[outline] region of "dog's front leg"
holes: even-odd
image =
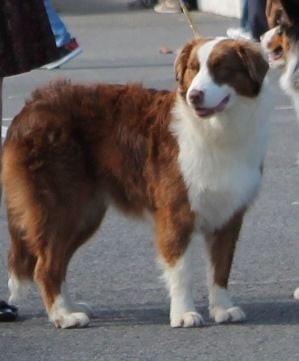
[[[233,259],[236,242],[238,240],[243,218],[243,212],[234,216],[229,223],[224,226],[221,230],[215,231],[213,234],[205,236],[209,263],[208,272],[209,304],[210,315],[217,323],[230,322],[238,322],[245,319],[245,315],[241,308],[234,306],[227,290],[229,276]]]
[[[197,327],[204,323],[201,315],[196,311],[192,295],[191,277],[192,279],[191,264],[190,238],[193,228],[193,216],[189,210],[189,207],[182,207],[179,212],[169,209],[165,209],[159,213],[156,219],[157,223],[157,242],[161,260],[164,271],[164,278],[170,294],[170,323],[172,327]]]

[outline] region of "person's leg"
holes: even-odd
[[[0,127],[1,125],[0,130],[0,138],[2,135],[2,96],[3,82],[3,78],[0,77]],[[1,154],[1,144],[0,146],[0,156]]]
[[[2,101],[3,83],[3,78],[0,77],[0,160],[2,157]],[[0,186],[0,205],[1,207],[2,190],[1,184]],[[0,166],[1,168],[1,164],[0,162]]]
[[[159,0],[158,4],[154,7],[154,11],[158,13],[177,13],[181,12],[181,8],[179,2],[176,0]]]
[[[53,6],[51,2],[51,0],[44,0],[44,4],[54,36],[55,36],[56,45],[57,47],[61,47],[69,43],[71,39],[71,36],[67,28],[57,13]]]
[[[15,321],[17,317],[18,311],[16,307],[11,305],[8,305],[5,301],[1,300],[0,301],[0,322],[6,322]]]
[[[251,0],[248,2],[249,24],[250,28],[253,38],[258,41],[260,40],[260,36],[268,30],[268,27],[267,20],[265,12],[266,6],[266,0]]]
[[[242,7],[242,9],[240,23],[241,28],[248,32],[249,31],[248,14],[248,0],[243,0]]]
[[[251,35],[250,30],[248,15],[248,4],[249,0],[243,0],[242,5],[241,13],[240,26],[239,28],[228,28],[226,34],[227,32],[227,36],[234,39],[243,38],[247,39],[251,39]]]
[[[4,301],[0,300],[0,321],[4,321],[5,322],[9,321],[13,321],[16,319],[17,315],[17,308],[13,306],[9,305]],[[2,96],[3,82],[3,78],[0,77],[0,135],[1,139],[0,146],[0,157],[1,159],[2,147]],[[0,187],[0,204],[1,202],[1,189]]]
[[[71,35],[67,28],[57,13],[52,4],[51,0],[44,0],[44,4],[49,20],[55,39],[56,45],[58,49],[59,55],[58,59],[50,63],[43,66],[42,68],[50,70],[54,69],[60,66],[69,61],[78,55],[82,52],[82,50],[79,45],[75,38],[71,36]]]

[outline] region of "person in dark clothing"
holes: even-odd
[[[8,322],[15,321],[17,317],[17,309],[16,307],[12,305],[8,305],[5,301],[0,300],[0,322]]]
[[[249,0],[248,3],[248,18],[249,26],[252,36],[254,40],[259,41],[262,34],[266,32],[268,29],[268,25],[266,15],[266,0]]]
[[[180,4],[178,0],[159,0],[157,5],[153,8],[158,13],[177,13],[181,12],[181,8]],[[198,7],[195,0],[183,0],[184,5],[186,6],[188,10],[194,10]]]
[[[256,41],[260,41],[260,36],[268,30],[268,26],[266,14],[266,0],[243,0],[242,11],[240,23],[240,28],[231,28],[227,29],[227,35],[232,38],[241,38],[252,39]]]
[[[251,39],[252,37],[249,26],[248,17],[248,0],[242,0],[241,16],[240,23],[240,27],[234,28],[236,27],[228,28],[226,32],[228,37],[233,38],[242,38]]]
[[[55,41],[42,0],[1,0],[0,3],[0,137],[1,139],[2,119],[2,90],[3,78],[14,75],[20,74],[42,66],[58,58],[58,52],[56,46]],[[8,304],[4,301],[0,300],[0,321],[14,321],[17,317],[17,308]],[[0,142],[0,158],[1,156],[1,140]],[[1,201],[1,186],[0,188],[0,203]]]

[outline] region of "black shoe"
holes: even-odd
[[[9,305],[4,301],[0,301],[0,322],[8,322],[15,321],[17,317],[18,313],[18,311],[16,307],[11,305]]]

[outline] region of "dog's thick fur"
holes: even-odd
[[[270,62],[274,68],[282,68],[282,73],[280,79],[280,86],[291,99],[294,105],[298,121],[299,119],[299,5],[298,1],[292,0],[281,0],[285,15],[280,20],[280,25],[268,31],[262,38],[262,46],[266,54],[268,54]],[[294,292],[294,297],[299,300],[299,286]]]
[[[267,87],[263,82],[268,66],[256,46],[248,42],[222,39],[198,39],[187,44],[178,55],[175,66],[179,86],[176,92],[146,89],[139,85],[74,85],[67,81],[61,81],[37,90],[11,125],[4,145],[2,178],[8,210],[9,228],[12,242],[9,259],[11,301],[15,300],[26,281],[33,280],[39,285],[50,320],[58,327],[83,327],[89,323],[88,309],[83,305],[72,303],[68,298],[65,282],[68,264],[75,251],[98,229],[108,206],[114,205],[127,214],[142,216],[146,213],[151,215],[156,225],[156,244],[171,298],[170,319],[172,327],[192,327],[202,324],[202,317],[196,311],[191,294],[191,275],[189,259],[192,232],[198,231],[202,233],[206,241],[209,264],[209,297],[210,313],[216,322],[239,321],[245,317],[240,307],[234,307],[227,291],[228,280],[236,242],[239,236],[244,214],[259,190],[268,126]]]

